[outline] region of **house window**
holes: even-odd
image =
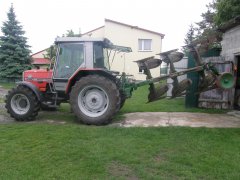
[[[141,51],[151,51],[152,49],[152,39],[138,39],[138,50]]]

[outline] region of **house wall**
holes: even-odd
[[[222,43],[222,50],[221,55],[226,58],[224,59],[227,61],[234,61],[235,57],[235,55],[240,55],[240,25],[236,27],[231,29],[224,33]]]
[[[133,52],[129,53],[121,53],[115,54],[114,62],[110,57],[110,62],[111,70],[113,70],[121,72],[125,72],[129,75],[133,75],[136,80],[142,80],[146,79],[146,75],[139,73],[138,65],[134,61],[148,57],[153,56],[161,51],[162,43],[162,38],[160,35],[153,33],[141,30],[132,26],[127,26],[109,21],[105,21],[105,26],[102,28],[91,32],[91,37],[103,37],[108,38],[112,42],[117,45],[131,47]],[[144,52],[138,51],[138,39],[152,39],[152,50],[147,52],[145,50]],[[155,77],[160,76],[160,67],[151,70],[152,76]],[[156,58],[160,58],[157,55]],[[89,34],[88,32],[85,36]]]

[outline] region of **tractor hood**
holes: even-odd
[[[33,70],[28,70],[23,72],[23,80],[26,81],[37,81],[39,80],[43,81],[47,80],[48,81],[52,79],[52,75],[53,71],[52,70],[38,69],[31,69]]]
[[[46,89],[47,84],[51,82],[52,82],[52,76],[53,72],[52,70],[40,69],[35,69],[31,70],[28,70],[23,72],[23,81],[25,81],[30,82],[36,86],[37,86],[40,91],[45,91]]]

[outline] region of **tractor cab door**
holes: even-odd
[[[85,64],[84,45],[83,43],[62,43],[58,45],[57,60],[56,58],[54,73],[53,78],[54,86],[57,91],[65,91],[68,83],[68,81],[71,77],[78,69],[79,68]]]

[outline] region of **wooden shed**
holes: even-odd
[[[198,102],[199,107],[211,108],[228,109],[240,109],[240,16],[239,16],[222,25],[220,29],[223,33],[222,48],[221,56],[217,57],[205,58],[205,61],[209,61],[217,63],[217,67],[220,72],[232,72],[235,77],[235,87],[230,90],[225,90],[217,89],[205,92],[200,94]]]

